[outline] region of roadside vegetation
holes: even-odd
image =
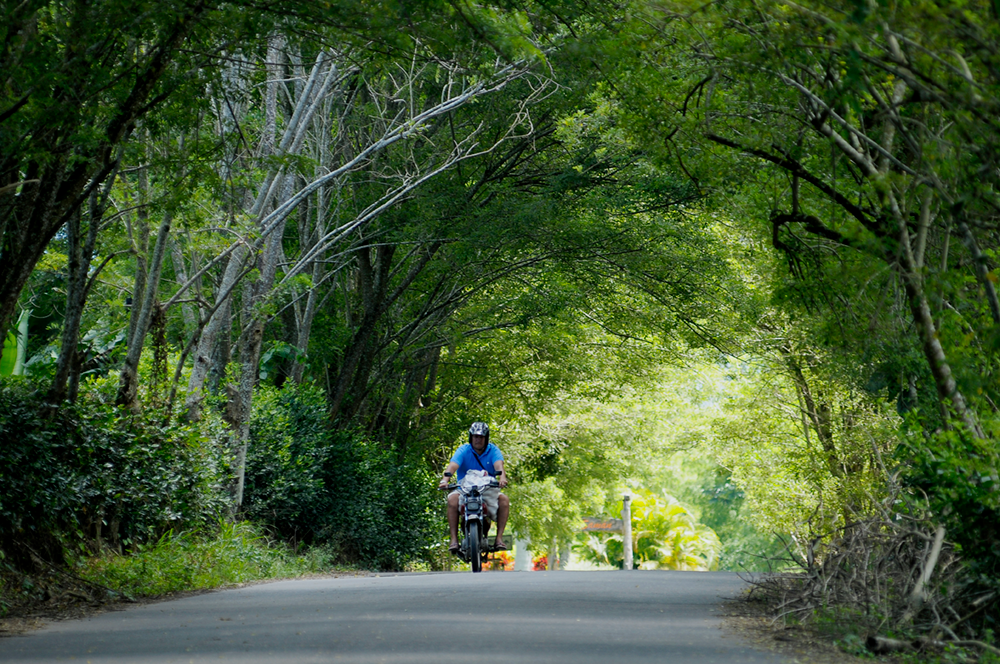
[[[247,522],[232,523],[223,521],[215,527],[180,533],[169,532],[147,545],[138,545],[125,556],[106,549],[96,555],[80,555],[71,557],[65,566],[54,567],[29,575],[8,567],[4,571],[2,600],[4,615],[59,608],[68,601],[83,601],[91,604],[109,602],[129,602],[187,592],[233,586],[263,580],[300,577],[307,574],[356,573],[357,569],[335,564],[333,555],[321,546],[297,552],[286,544],[268,537],[258,528]]]
[[[531,541],[535,556],[553,564],[568,549],[604,565],[620,565],[621,538],[580,534],[582,516],[619,516],[623,492],[634,496],[633,543],[643,568],[774,570],[762,589],[781,621],[844,627],[844,647],[915,657],[995,658],[1000,600],[1000,301],[998,297],[1000,42],[995,4],[643,0],[599,4],[570,0],[507,2],[310,3],[162,2],[138,15],[119,0],[12,5],[0,30],[0,320],[0,552],[5,606],[52,600],[52,574],[129,596],[330,568],[437,569],[445,566],[443,517],[434,479],[472,420],[487,420],[511,467],[512,532]]]
[[[335,566],[330,552],[322,547],[314,547],[299,553],[268,538],[259,529],[246,522],[234,523],[220,522],[213,537],[210,530],[192,534],[170,532],[147,546],[138,547],[131,555],[121,556],[106,552],[97,557],[81,559],[74,571],[84,582],[111,589],[129,598],[152,597],[186,591],[217,588],[267,579],[296,577],[312,573],[344,572],[347,568]]]

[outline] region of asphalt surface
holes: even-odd
[[[26,635],[0,639],[0,662],[79,662],[125,664],[233,662],[331,663],[471,664],[494,661],[530,664],[681,663],[778,663],[791,661],[776,654],[756,651],[734,635],[723,632],[719,616],[723,599],[737,595],[744,583],[733,573],[603,572],[460,573],[338,578],[279,582],[196,596],[102,614],[88,619],[58,622]]]

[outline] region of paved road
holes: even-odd
[[[99,615],[89,619],[56,623],[24,636],[0,639],[0,662],[46,663],[67,661],[115,664],[235,662],[328,663],[472,664],[494,661],[534,664],[754,663],[775,664],[789,661],[774,654],[754,651],[739,639],[720,630],[720,598],[734,596],[743,585],[736,575],[723,573],[638,572],[539,572],[529,573],[438,574],[340,578],[280,582],[202,595]]]

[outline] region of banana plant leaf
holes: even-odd
[[[9,332],[4,342],[3,347],[2,357],[0,357],[0,375],[8,376],[12,375],[17,359],[17,339],[13,332]]]

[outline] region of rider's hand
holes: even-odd
[[[439,483],[439,489],[446,489],[449,483],[449,478],[442,478]]]
[[[507,477],[505,472],[501,472],[497,477],[498,483],[500,488],[504,488],[508,483]]]

